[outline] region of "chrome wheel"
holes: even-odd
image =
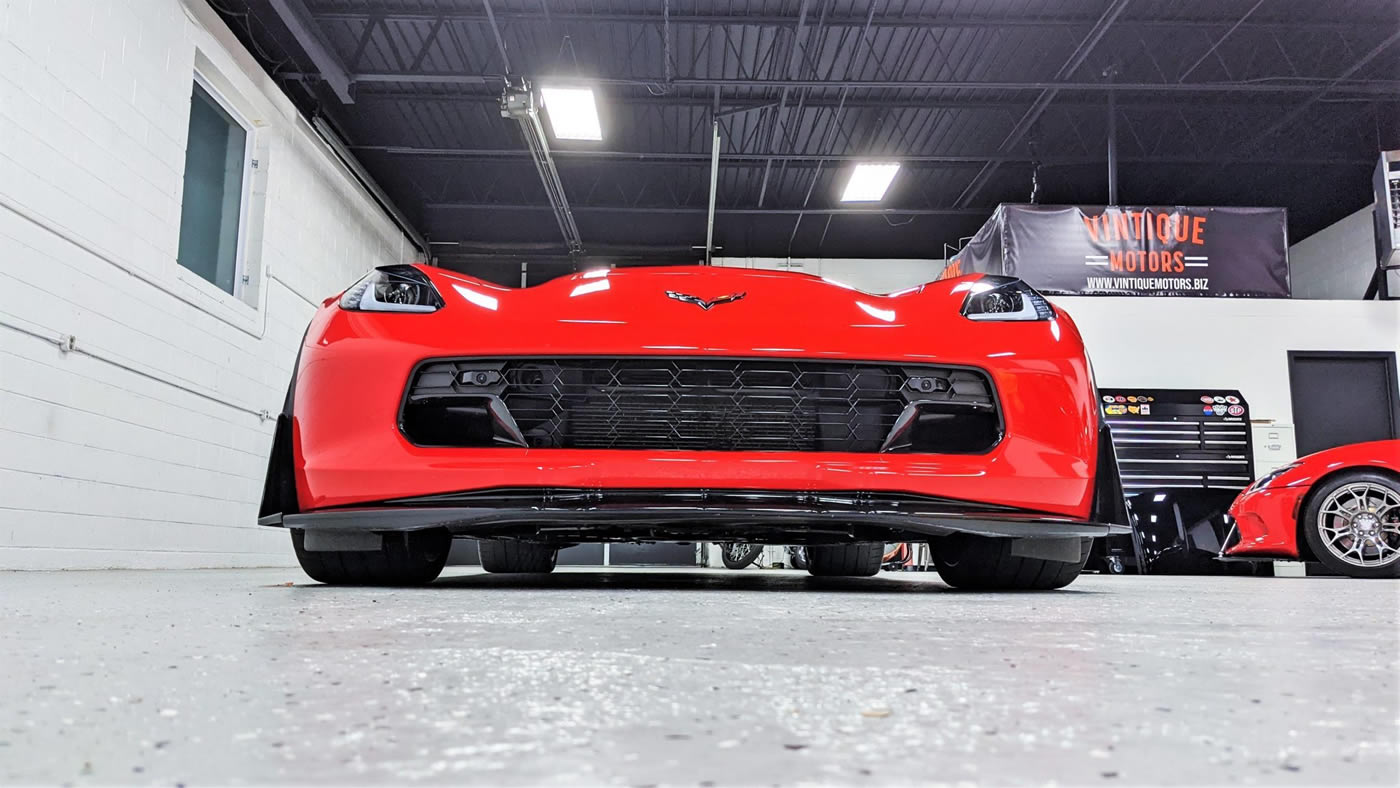
[[[1316,518],[1317,531],[1325,547],[1339,560],[1357,567],[1378,567],[1391,565],[1400,559],[1400,492],[1378,483],[1360,481],[1344,485],[1331,492],[1322,502]]]
[[[739,543],[720,543],[722,560],[725,567],[729,569],[743,569],[758,559],[763,550],[763,545]]]

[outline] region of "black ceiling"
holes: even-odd
[[[999,201],[1028,202],[1035,175],[1042,203],[1106,203],[1108,85],[1115,85],[1120,195],[1123,204],[1280,205],[1289,208],[1291,237],[1302,237],[1368,204],[1376,151],[1400,146],[1400,4],[1390,0],[888,0],[209,0],[305,110],[328,120],[445,264],[475,268],[497,261],[565,259],[565,247],[521,134],[497,109],[505,78],[586,78],[601,97],[603,143],[552,142],[588,255],[622,261],[695,259],[692,247],[704,244],[712,117],[721,117],[722,149],[715,241],[728,256],[943,257],[943,246],[973,232]],[[854,157],[894,157],[905,164],[879,211],[844,208],[836,198]]]

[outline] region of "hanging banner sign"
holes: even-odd
[[[976,272],[1017,276],[1038,289],[1049,294],[1158,295],[1248,297],[1288,297],[1290,293],[1287,254],[1286,210],[1278,208],[1194,207],[1136,207],[1048,206],[1003,204],[945,269],[940,279]]]

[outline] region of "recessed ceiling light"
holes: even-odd
[[[586,88],[543,87],[540,92],[555,138],[562,139],[599,141],[603,139],[593,90]]]
[[[877,202],[883,198],[892,180],[901,166],[897,163],[859,163],[854,169],[841,198],[841,202]]]

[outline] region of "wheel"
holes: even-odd
[[[789,548],[789,555],[792,568],[799,570],[805,570],[809,568],[809,564],[807,554],[807,548],[804,546],[794,546]]]
[[[1300,525],[1305,540],[1315,557],[1331,571],[1357,578],[1400,578],[1400,483],[1393,478],[1369,471],[1353,471],[1339,474],[1313,490],[1303,511]]]
[[[938,539],[930,544],[936,569],[944,582],[956,588],[982,590],[1050,590],[1066,586],[1080,574],[1089,556],[1092,539],[1081,539],[1078,560],[1066,561],[1012,555],[1013,539],[956,534]]]
[[[557,548],[543,543],[512,539],[483,539],[478,542],[481,566],[485,571],[493,573],[551,573],[556,566]]]
[[[909,543],[894,543],[893,547],[885,552],[882,558],[882,568],[888,571],[902,571],[909,561],[910,555]]]
[[[291,531],[292,541],[297,558],[304,572],[314,580],[330,585],[363,585],[406,586],[427,584],[439,576],[446,562],[452,541],[451,535],[445,528],[384,533],[380,550],[309,551],[305,549],[304,531],[298,528]]]
[[[1108,556],[1105,560],[1105,571],[1109,574],[1124,574],[1126,570],[1121,557],[1116,556]]]
[[[764,545],[757,545],[738,543],[720,543],[722,560],[725,567],[732,570],[743,569],[758,559],[762,552]]]
[[[807,548],[808,571],[815,576],[873,576],[879,572],[884,551],[884,544],[880,542],[857,542],[849,544],[829,545],[812,545]]]

